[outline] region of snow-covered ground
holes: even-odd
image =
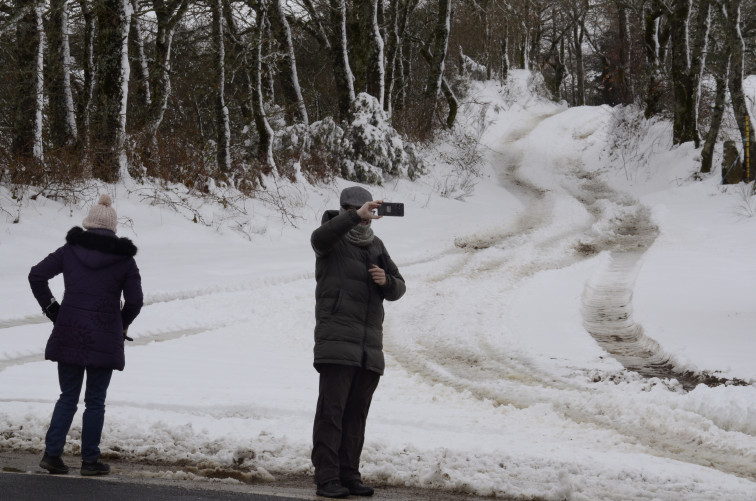
[[[363,476],[370,482],[449,488],[478,494],[559,500],[756,500],[756,387],[747,385],[698,386],[689,391],[673,381],[645,378],[622,367],[645,359],[675,370],[710,373],[722,379],[756,380],[753,285],[756,274],[756,217],[746,217],[756,209],[735,187],[720,187],[718,174],[693,182],[698,153],[689,145],[670,149],[667,123],[642,123],[629,144],[609,146],[621,112],[607,107],[568,108],[540,99],[529,90],[527,73],[515,72],[505,90],[494,84],[474,88],[475,103],[462,114],[470,134],[481,134],[483,161],[473,190],[459,167],[468,156],[453,139],[430,152],[429,172],[418,181],[396,180],[368,188],[376,198],[406,203],[406,218],[385,218],[373,224],[407,281],[407,296],[386,306],[385,337],[387,367],[373,401],[363,456]],[[240,469],[260,478],[310,472],[311,429],[317,394],[317,375],[312,366],[314,261],[308,238],[325,208],[336,208],[343,180],[332,186],[278,185],[289,215],[285,217],[270,204],[251,200],[235,209],[205,204],[176,186],[171,197],[197,210],[198,224],[186,208],[172,209],[152,186],[129,181],[109,187],[122,223],[118,233],[135,241],[147,304],[131,328],[125,371],[114,375],[109,394],[102,450],[129,458],[189,461]],[[25,279],[30,267],[63,243],[65,231],[81,222],[98,189],[94,185],[85,201],[72,207],[43,197],[17,202],[0,189],[0,447],[41,448],[57,391],[55,364],[42,360],[51,325],[40,313]],[[81,419],[75,418],[69,448],[78,442]],[[61,279],[51,282],[58,299],[63,295]],[[441,190],[462,199],[440,197]]]

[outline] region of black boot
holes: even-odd
[[[106,475],[110,473],[110,467],[109,465],[98,460],[92,462],[82,462],[80,473],[81,475],[85,476]]]
[[[52,474],[65,474],[69,472],[69,467],[64,464],[60,456],[51,456],[45,453],[42,459],[39,464],[40,467],[47,470]]]
[[[341,484],[339,481],[333,480],[317,486],[316,495],[325,497],[334,498],[344,498],[350,495],[350,490],[343,486]]]
[[[374,488],[364,485],[361,480],[357,479],[342,483],[348,490],[350,494],[360,496],[372,496],[374,493]]]

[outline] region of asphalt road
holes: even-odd
[[[0,473],[0,490],[3,499],[17,501],[35,500],[122,501],[144,500],[161,501],[180,500],[184,501],[205,500],[211,499],[225,501],[245,500],[258,501],[298,501],[302,499],[283,496],[189,488],[175,485],[171,486],[139,483],[103,477],[93,478],[65,475],[10,473]]]
[[[108,476],[92,477],[82,477],[79,473],[77,458],[64,455],[64,460],[72,470],[66,475],[52,475],[39,467],[41,452],[0,448],[0,501],[48,500],[63,501],[95,501],[232,500],[269,501],[324,501],[328,498],[315,496],[315,487],[310,476],[275,476],[275,480],[252,483],[247,483],[228,478],[215,478],[204,476],[189,465],[169,464],[156,464],[144,461],[103,457],[104,462],[111,464],[111,472]],[[373,501],[470,501],[483,499],[465,493],[442,490],[384,485],[373,485],[377,490],[372,498],[349,496],[349,500],[369,499]],[[513,501],[515,498],[497,497],[497,501]]]

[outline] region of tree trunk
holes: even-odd
[[[710,0],[701,0],[698,6],[694,28],[691,38],[691,85],[689,106],[693,108],[693,117],[691,122],[688,126],[693,136],[696,148],[699,148],[700,136],[698,129],[698,119],[701,91],[701,83],[706,62],[706,58],[710,28],[711,18],[711,7]]]
[[[391,0],[388,16],[389,29],[387,34],[386,55],[386,68],[384,102],[384,109],[391,115],[394,102],[397,98],[395,89],[399,89],[401,103],[396,107],[402,107],[404,96],[404,66],[403,52],[404,38],[410,14],[415,10],[419,0]]]
[[[218,170],[222,172],[227,172],[231,169],[230,146],[230,128],[229,113],[225,103],[225,54],[222,0],[211,0],[212,20],[212,44],[214,59],[216,100],[215,104],[216,126],[216,162]]]
[[[486,70],[485,80],[491,80],[492,76],[492,33],[490,22],[490,0],[479,0],[474,2],[473,1],[483,32],[483,59]]]
[[[367,28],[368,37],[366,83],[366,88],[367,92],[378,100],[382,107],[384,103],[385,83],[384,56],[384,44],[379,25],[378,18],[378,0],[370,0],[369,22]]]
[[[128,0],[102,0],[94,4],[94,11],[99,29],[95,49],[96,83],[93,103],[90,144],[91,148],[92,172],[95,177],[106,182],[116,182],[126,164],[121,162],[124,151],[127,94],[126,90],[129,77],[128,50],[128,35],[130,27],[131,6]]]
[[[282,71],[280,73],[280,78],[285,104],[286,119],[288,123],[295,121],[308,125],[308,114],[302,96],[298,78],[295,54],[289,24],[285,16],[281,0],[273,0],[268,12],[272,31],[281,48],[283,55]]]
[[[644,46],[648,71],[647,76],[647,84],[645,102],[645,110],[644,114],[647,119],[657,115],[661,112],[663,107],[662,100],[662,88],[659,33],[660,27],[660,20],[664,12],[663,6],[660,0],[654,0],[645,14],[644,39]]]
[[[76,106],[77,112],[81,126],[79,129],[79,143],[83,145],[85,155],[89,155],[90,145],[90,123],[95,81],[94,74],[94,50],[95,28],[95,16],[87,0],[78,0],[84,21],[84,55],[82,63],[84,77],[82,90]]]
[[[387,15],[387,23],[386,44],[385,51],[386,55],[385,68],[385,81],[384,104],[384,109],[389,117],[391,116],[395,73],[395,68],[399,43],[399,35],[398,14],[399,8],[398,4],[399,0],[390,0]]]
[[[618,5],[619,46],[619,59],[617,69],[617,88],[619,92],[619,99],[622,104],[630,104],[633,99],[632,84],[630,80],[629,70],[630,66],[630,31],[627,7],[621,1]]]
[[[258,136],[258,147],[257,156],[260,162],[266,167],[268,172],[275,168],[275,162],[273,156],[273,130],[269,124],[265,113],[262,76],[262,53],[263,37],[268,6],[266,1],[255,1],[253,5],[256,12],[256,23],[252,50],[251,69],[252,99],[254,118]]]
[[[138,130],[144,126],[152,101],[150,87],[150,77],[149,66],[145,52],[144,45],[144,38],[138,16],[133,15],[131,25],[129,40],[131,56],[130,57],[131,66],[134,73],[132,77],[136,84],[136,91],[131,99],[132,105],[137,108],[135,115],[135,123],[129,125]],[[135,13],[138,8],[138,0],[130,0]]]
[[[49,55],[47,68],[48,80],[49,138],[53,148],[72,147],[77,143],[77,129],[71,84],[70,71],[70,50],[68,32],[68,0],[51,0],[48,34]]]
[[[409,79],[411,66],[411,61],[409,57],[405,57],[405,50],[411,53],[411,45],[401,43],[397,50],[397,60],[395,64],[395,73],[393,85],[397,92],[392,90],[392,94],[396,94],[393,100],[393,105],[394,109],[401,110],[406,107],[407,91],[407,83]]]
[[[583,53],[582,47],[585,33],[584,18],[582,18],[580,22],[575,24],[573,35],[574,35],[574,40],[573,48],[575,56],[575,63],[576,73],[575,78],[577,86],[576,97],[575,102],[577,106],[581,106],[585,105],[585,71]]]
[[[727,62],[724,66],[724,71],[715,71],[714,76],[716,83],[716,90],[714,104],[712,110],[710,127],[706,137],[702,152],[701,172],[706,173],[711,172],[714,149],[719,133],[720,128],[725,109],[728,84],[730,63],[728,58]]]
[[[433,34],[433,38],[429,48],[431,52],[431,58],[429,72],[424,94],[425,129],[429,131],[432,127],[436,107],[437,97],[441,88],[443,76],[450,29],[451,4],[451,0],[438,0],[438,13],[437,22]]]
[[[270,20],[266,18],[262,39],[265,50],[261,49],[261,61],[262,75],[261,80],[263,88],[263,97],[265,102],[275,104],[275,82],[276,66],[274,58],[270,57],[264,57],[274,54],[273,43],[270,31]],[[267,12],[269,12],[270,0],[260,0],[266,3],[266,15],[269,16]]]
[[[530,44],[530,33],[525,21],[521,21],[521,29],[522,31],[520,43],[521,44],[520,51],[520,66],[522,69],[529,70],[530,68],[529,60],[530,60],[529,50]]]
[[[501,40],[501,68],[500,79],[502,84],[505,84],[507,80],[509,68],[508,43],[508,23],[505,23],[504,28],[504,34]]]
[[[672,34],[672,78],[674,107],[673,128],[673,144],[679,144],[690,141],[698,141],[694,125],[696,116],[695,103],[695,81],[692,75],[689,32],[691,0],[672,0],[672,12],[670,19]]]
[[[754,180],[754,155],[756,151],[756,139],[753,122],[750,118],[743,89],[744,69],[745,46],[741,31],[741,20],[740,16],[741,6],[741,0],[724,0],[724,13],[726,18],[725,37],[731,57],[731,69],[728,84],[735,117],[740,132],[743,139],[744,181],[749,182]],[[751,165],[744,163],[747,157]]]
[[[153,64],[150,69],[151,85],[151,96],[152,100],[146,125],[147,145],[150,150],[150,157],[155,151],[155,137],[162,122],[171,92],[171,81],[170,77],[171,67],[171,54],[172,42],[176,26],[188,8],[188,0],[153,0],[153,6],[157,27]]]
[[[457,99],[448,83],[444,77],[442,77],[441,90],[447,101],[449,108],[449,112],[447,116],[446,124],[447,128],[452,128],[458,112],[459,104]],[[428,48],[426,47],[420,52],[424,59],[429,65],[432,64],[433,58]]]
[[[224,33],[228,43],[227,48],[233,54],[227,59],[237,61],[239,61],[239,70],[237,74],[240,79],[240,87],[244,91],[235,94],[241,113],[244,123],[252,123],[254,119],[254,114],[251,103],[252,95],[251,89],[252,85],[249,71],[250,66],[246,56],[248,49],[247,45],[241,40],[233,14],[229,0],[223,0],[223,13],[225,20],[225,28]]]
[[[25,13],[17,22],[16,45],[17,78],[13,125],[12,152],[21,162],[28,160],[42,160],[42,110],[44,86],[43,75],[43,58],[44,36],[41,7],[33,0],[20,0],[17,6],[19,10],[23,9]]]
[[[355,97],[353,77],[350,66],[347,43],[346,20],[346,9],[345,0],[329,0],[330,10],[330,39],[331,55],[338,101],[339,120],[343,121],[348,120],[350,106]]]
[[[562,100],[561,87],[566,74],[566,67],[564,63],[564,40],[562,39],[557,50],[555,50],[554,57],[555,62],[554,67],[554,100],[558,102]]]

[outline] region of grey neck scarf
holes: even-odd
[[[374,238],[374,233],[370,226],[372,221],[368,219],[368,224],[366,225],[359,224],[352,228],[345,236],[348,241],[359,246],[367,246],[371,244]],[[340,214],[347,212],[344,208],[340,208]]]

